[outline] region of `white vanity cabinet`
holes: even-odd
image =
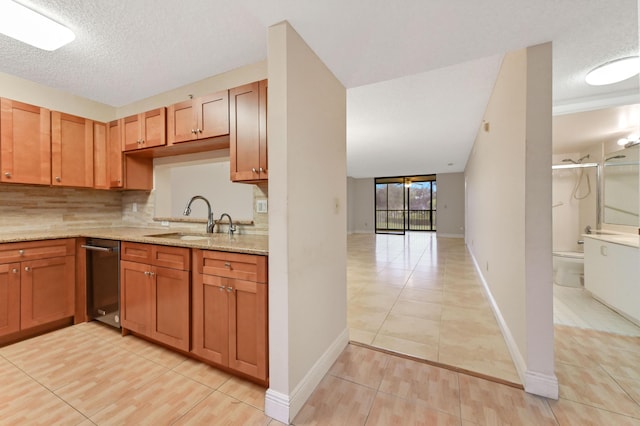
[[[585,287],[595,297],[640,325],[640,249],[634,246],[615,243],[597,238],[585,237],[584,264]]]

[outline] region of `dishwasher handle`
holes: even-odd
[[[112,252],[117,251],[117,248],[103,247],[99,246],[87,245],[81,245],[81,247],[86,249],[88,250],[106,252]]]

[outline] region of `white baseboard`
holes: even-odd
[[[525,375],[527,371],[526,363],[512,335],[490,290],[489,286],[475,257],[472,251],[469,250],[476,270],[480,277],[485,294],[489,300],[492,310],[500,328],[520,379],[523,384],[525,383]]]
[[[442,233],[436,231],[436,233],[438,237],[453,238],[464,238],[464,234],[460,234]]]
[[[283,423],[289,424],[304,405],[315,389],[347,345],[349,341],[349,333],[347,327],[338,336],[320,358],[316,362],[300,382],[289,395],[287,395],[272,389],[268,389],[265,396],[265,414]]]
[[[559,386],[557,377],[554,375],[547,375],[531,371],[527,371],[525,375],[525,382],[524,380],[525,391],[537,395],[556,400],[558,400],[559,394]]]
[[[526,363],[509,328],[506,323],[496,302],[491,292],[487,282],[482,272],[472,251],[469,251],[475,267],[480,277],[486,295],[490,302],[495,317],[498,323],[515,366],[520,379],[524,386],[526,392],[537,395],[558,400],[559,387],[556,375],[548,375],[533,371],[527,369]]]

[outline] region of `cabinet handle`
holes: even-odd
[[[30,272],[31,270],[32,269],[28,266],[26,266],[25,269],[26,272]]]
[[[156,276],[155,275],[155,273],[153,272],[149,272],[149,275],[152,277]]]
[[[224,291],[225,289],[225,287],[223,286],[219,286],[219,291]]]
[[[234,289],[231,287],[227,287],[227,292],[231,293]]]
[[[149,276],[150,274],[150,272],[149,271],[145,271],[144,274],[145,276]]]
[[[191,133],[194,134],[196,133],[195,129],[191,129]]]
[[[259,171],[260,173],[264,173],[264,169],[261,167],[260,166]]]
[[[20,249],[18,252],[20,256],[24,255],[25,252],[24,249]]]
[[[225,262],[224,265],[226,268],[231,269],[231,264],[229,262]]]
[[[16,274],[17,272],[18,274],[18,269],[17,268],[13,268],[12,271],[12,273]]]
[[[252,172],[254,173],[258,173],[257,172],[256,168],[252,168]]]
[[[55,179],[56,182],[61,182],[61,178],[58,176],[56,176]]]
[[[202,130],[198,128],[199,129],[196,129],[198,133],[202,133]]]
[[[6,178],[11,178],[11,173],[9,172],[5,172],[4,175]]]

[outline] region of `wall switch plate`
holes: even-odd
[[[165,226],[168,227],[169,225],[169,221],[161,221],[161,226]]]
[[[268,209],[267,202],[266,198],[265,200],[256,200],[256,212],[259,213],[267,213]]]

